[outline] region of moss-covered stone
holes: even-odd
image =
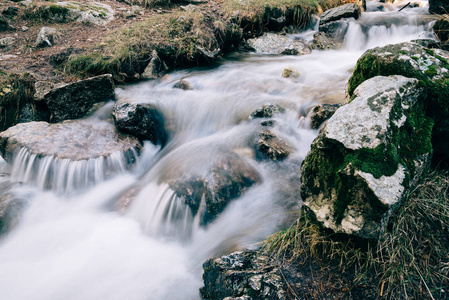
[[[449,119],[449,103],[447,100],[449,97],[449,64],[447,58],[449,58],[449,52],[437,49],[429,49],[414,43],[401,43],[372,49],[365,52],[363,56],[359,59],[353,74],[348,83],[348,92],[351,96],[357,87],[366,80],[375,76],[401,75],[420,80],[420,86],[424,88],[425,96],[425,103],[424,107],[427,116],[433,119],[435,124],[433,134],[433,138],[434,150],[445,155],[449,152],[449,142],[447,139],[449,132],[449,127],[446,120]]]
[[[390,77],[376,77],[362,84],[354,94],[354,100],[337,111],[311,146],[311,150],[303,163],[301,171],[301,193],[304,203],[315,219],[325,227],[337,232],[350,234],[369,239],[376,239],[383,228],[384,221],[400,204],[406,190],[414,184],[432,151],[431,136],[433,121],[425,115],[422,93],[418,80],[397,76]],[[380,91],[378,87],[384,87],[384,92]]]

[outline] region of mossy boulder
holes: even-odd
[[[338,109],[312,144],[311,150],[304,161],[301,170],[301,195],[306,209],[322,226],[335,232],[353,235],[367,239],[376,239],[383,230],[389,217],[400,205],[407,190],[415,184],[432,153],[431,134],[433,121],[424,114],[423,90],[417,79],[412,79],[401,76],[378,76],[363,83],[354,91],[352,102]]]
[[[367,50],[358,61],[353,74],[349,81],[348,88],[348,92],[351,96],[359,84],[372,77],[380,75],[386,76],[391,75],[401,75],[419,80],[420,84],[424,89],[426,100],[425,110],[427,115],[434,119],[435,123],[432,140],[435,152],[447,159],[447,153],[449,153],[449,141],[447,137],[449,134],[449,103],[447,100],[449,97],[449,52],[439,49],[428,49],[415,43],[410,42],[408,43],[401,43]]]

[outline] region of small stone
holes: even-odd
[[[29,29],[29,27],[27,26],[22,26],[21,29],[23,32],[27,32]]]
[[[186,81],[182,79],[176,83],[173,87],[177,89],[188,90],[192,90],[192,88],[189,82]]]
[[[15,38],[11,37],[4,37],[6,38],[1,38],[0,41],[0,48],[4,48],[10,46],[12,46],[15,42]]]
[[[300,76],[300,75],[299,71],[298,71],[292,67],[286,67],[283,71],[281,76],[284,78],[296,78]]]

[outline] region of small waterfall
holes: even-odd
[[[86,160],[73,161],[68,159],[53,157],[55,156],[41,156],[31,153],[25,148],[17,147],[13,154],[12,160],[11,179],[14,182],[18,182],[36,186],[41,189],[51,190],[59,194],[69,194],[76,193],[110,178],[114,175],[122,173],[130,169],[131,164],[137,160],[137,152],[133,149],[124,153],[120,152],[114,152],[106,157],[103,156]]]

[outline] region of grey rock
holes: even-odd
[[[185,90],[192,90],[192,87],[189,82],[184,80],[185,79],[182,79],[176,83],[175,84],[173,87],[174,88]]]
[[[0,41],[0,48],[3,48],[11,46],[15,43],[16,39],[12,37],[4,37],[6,38],[1,38]]]
[[[345,18],[352,18],[357,19],[360,17],[361,13],[361,8],[357,4],[351,3],[350,3],[334,8],[332,8],[326,11],[321,15],[320,20],[320,25],[339,20]]]
[[[277,114],[283,113],[285,112],[285,108],[278,104],[266,104],[261,107],[251,114],[250,119],[261,118],[271,118]]]
[[[55,28],[47,27],[42,27],[38,34],[37,38],[35,42],[34,47],[38,48],[51,47],[52,47],[57,40],[59,36],[58,32]]]
[[[180,6],[180,10],[191,12],[197,12],[201,10],[197,5],[189,4],[185,6]]]
[[[10,23],[7,19],[0,16],[0,32],[4,31],[8,31],[15,30],[15,29]]]
[[[449,141],[447,137],[449,133],[449,106],[446,95],[449,95],[449,87],[446,82],[449,78],[449,52],[439,49],[428,49],[415,43],[409,42],[389,45],[368,50],[360,57],[353,74],[348,83],[348,92],[351,96],[356,87],[362,82],[367,79],[378,75],[382,75],[386,76],[395,74],[417,79],[421,81],[425,87],[427,95],[426,98],[427,103],[426,108],[427,115],[434,119],[435,124],[433,132],[432,142],[434,147],[434,151],[441,155],[443,159],[449,160]]]
[[[1,237],[9,232],[19,223],[21,214],[25,208],[27,204],[25,200],[20,198],[13,193],[12,194],[12,190],[17,184],[12,183],[6,179],[2,178],[0,182],[0,189],[1,193],[0,200],[0,237]]]
[[[0,150],[2,155],[6,161],[10,161],[15,150],[21,148],[26,148],[30,154],[35,154],[39,156],[51,156],[62,159],[68,159],[72,161],[86,160],[99,157],[105,157],[117,152],[126,152],[132,149],[140,149],[141,145],[138,139],[130,136],[117,133],[113,125],[106,122],[91,122],[83,120],[70,120],[56,124],[50,124],[46,122],[33,122],[18,124],[0,133]]]
[[[202,297],[207,300],[218,299],[240,299],[244,300],[251,299],[270,299],[277,300],[286,299],[286,287],[279,269],[276,265],[272,265],[269,256],[260,250],[254,251],[238,251],[221,257],[210,259],[203,264],[203,279],[205,287],[200,290]]]
[[[120,101],[114,105],[112,114],[117,128],[121,131],[135,136],[143,140],[148,140],[155,144],[165,145],[167,139],[167,135],[164,128],[164,118],[162,114],[158,109],[158,108],[151,104]]]
[[[260,159],[269,159],[275,161],[281,161],[285,159],[290,155],[294,148],[279,137],[270,130],[264,130],[259,134],[258,138],[256,150],[256,157]]]
[[[395,75],[388,77],[378,76],[366,81],[358,87],[351,102],[338,109],[312,144],[311,150],[304,161],[301,170],[301,195],[306,209],[322,226],[335,232],[353,235],[367,239],[377,239],[384,230],[390,215],[399,208],[408,189],[413,187],[432,155],[432,146],[430,140],[433,121],[424,114],[422,97],[423,89],[419,87],[418,80]]]
[[[74,119],[83,117],[87,113],[94,103],[103,101],[114,98],[114,85],[112,75],[106,74],[78,81],[74,83],[67,84],[54,88],[43,96],[43,98],[51,113],[51,122],[58,122],[69,119]]]
[[[164,62],[162,62],[157,53],[154,49],[151,55],[152,57],[148,65],[144,70],[144,71],[141,75],[142,78],[149,79],[155,79],[161,77],[167,70],[168,69]]]
[[[253,48],[258,52],[273,54],[296,55],[301,55],[310,54],[311,50],[309,46],[302,41],[298,40],[293,40],[286,36],[272,33],[266,33],[262,36],[257,38],[247,40],[249,46]]]
[[[344,104],[320,104],[315,106],[314,106],[308,114],[308,116],[311,120],[311,128],[313,129],[317,129],[327,120],[334,114],[336,110],[342,106]]]
[[[29,31],[29,27],[27,26],[22,26],[21,29],[24,33],[25,32]]]
[[[342,48],[344,37],[347,31],[348,27],[348,23],[344,21],[340,20],[339,21],[335,21],[324,24],[319,26],[319,32],[314,34],[314,39],[312,45],[313,48],[324,50],[334,49],[338,49]]]

